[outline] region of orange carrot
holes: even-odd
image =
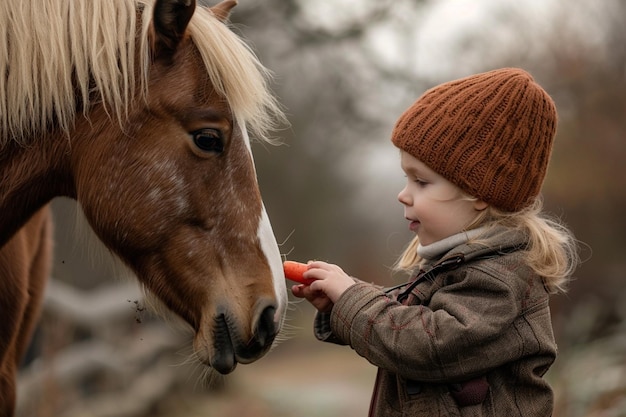
[[[309,285],[316,279],[308,279],[303,277],[304,272],[308,271],[308,265],[303,263],[292,261],[284,261],[283,265],[285,276],[288,279],[302,284]]]

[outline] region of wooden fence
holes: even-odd
[[[18,417],[141,417],[149,415],[149,410],[182,378],[189,379],[189,369],[183,364],[186,359],[181,352],[191,343],[160,318],[155,319],[145,311],[141,292],[136,284],[126,282],[86,291],[74,288],[58,280],[51,279],[47,289],[41,323],[34,339],[32,356],[20,372],[18,383]]]

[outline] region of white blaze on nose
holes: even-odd
[[[262,248],[272,272],[275,296],[278,304],[276,309],[275,322],[282,326],[285,315],[287,304],[287,292],[286,285],[280,252],[278,246],[271,224],[264,205],[263,205],[257,233]],[[251,148],[249,137],[243,120],[239,119],[238,123],[241,129],[242,137],[250,154],[255,173],[254,160]]]
[[[263,205],[262,215],[257,233],[263,251],[266,257],[272,273],[275,293],[278,304],[274,321],[282,325],[287,305],[287,294],[286,285],[282,263],[282,259],[279,250],[269,219],[264,206]]]

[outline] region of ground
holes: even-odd
[[[316,341],[313,336],[298,333],[298,337],[282,343],[264,358],[256,363],[238,366],[234,373],[224,379],[222,388],[213,392],[181,393],[160,407],[157,417],[233,417],[329,417],[333,416],[354,417],[367,415],[376,369],[348,347],[332,345]]]

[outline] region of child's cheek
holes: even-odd
[[[455,186],[451,183],[445,182],[440,182],[438,183],[430,184],[426,190],[426,194],[428,198],[434,201],[441,202],[453,201],[460,198],[463,195],[459,188]]]

